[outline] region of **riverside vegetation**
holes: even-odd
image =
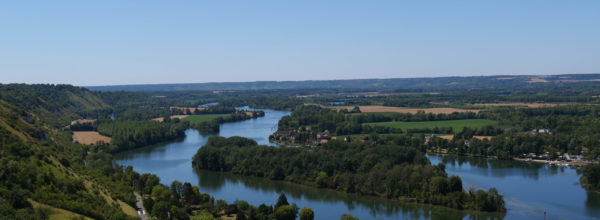
[[[199,149],[193,160],[193,165],[198,169],[229,172],[242,175],[268,178],[274,180],[282,180],[319,187],[366,195],[378,196],[390,199],[440,205],[458,209],[465,209],[494,212],[505,212],[503,197],[493,188],[486,192],[481,190],[474,190],[464,191],[462,184],[462,180],[456,176],[448,177],[444,170],[444,165],[436,166],[431,165],[425,155],[415,147],[420,141],[413,138],[400,138],[384,141],[377,144],[353,143],[348,144],[342,141],[333,141],[314,149],[297,147],[281,147],[261,146],[251,139],[236,137],[225,138],[221,137],[210,137],[206,145]]]
[[[154,218],[212,218],[234,213],[236,206],[239,219],[252,216],[242,201],[226,205],[194,189],[189,183],[174,183],[169,186],[160,184],[160,179],[152,174],[140,174],[127,167],[116,166],[111,159],[113,153],[182,138],[184,128],[194,128],[206,132],[216,132],[220,123],[261,116],[260,111],[249,114],[236,111],[237,106],[293,110],[292,116],[283,118],[277,132],[295,135],[294,139],[279,140],[302,146],[276,148],[257,145],[246,140],[212,138],[203,155],[212,161],[210,165],[195,159],[195,166],[202,169],[221,170],[248,176],[259,176],[352,193],[377,196],[389,199],[434,204],[468,210],[504,211],[501,192],[463,190],[460,178],[447,175],[443,166],[430,164],[424,156],[426,151],[441,151],[452,154],[510,159],[528,154],[543,155],[549,160],[559,160],[564,154],[581,156],[590,162],[582,170],[581,184],[588,190],[597,191],[600,186],[600,172],[596,160],[600,156],[599,127],[600,84],[595,81],[599,75],[556,75],[545,78],[548,83],[530,83],[532,76],[515,76],[508,80],[498,80],[494,77],[453,77],[429,79],[307,82],[264,83],[230,84],[215,88],[186,91],[161,90],[159,86],[151,91],[128,92],[118,91],[94,91],[68,85],[49,85],[0,84],[0,217],[11,219],[43,219],[56,215],[51,210],[71,211],[75,216],[99,219],[134,219],[139,217],[129,211],[135,206],[134,192],[138,192],[148,201],[147,210]],[[443,114],[361,113],[360,109],[339,112],[328,108],[336,106],[370,105],[421,108],[439,107],[478,110],[473,112]],[[112,142],[84,145],[72,142],[71,130],[97,131],[112,138]],[[434,122],[450,120],[490,120],[496,123],[477,127],[436,127]],[[175,115],[197,115],[202,114],[227,114],[208,121],[198,122],[169,118]],[[428,122],[417,128],[387,126],[377,122]],[[219,103],[198,112],[181,110],[215,102]],[[326,143],[305,144],[327,131]],[[310,215],[290,205],[280,212]],[[97,119],[94,123],[69,126],[76,119]],[[264,157],[241,158],[243,152],[264,153]],[[425,141],[432,134],[453,136],[449,139],[435,138]],[[277,208],[270,212],[267,218],[276,218]],[[235,156],[223,157],[225,150],[233,152]],[[304,103],[314,103],[322,106],[304,107]],[[185,189],[186,198],[176,189]],[[154,118],[164,118],[163,122],[154,122]],[[277,165],[272,168],[266,167],[262,163]],[[474,136],[490,136],[479,140]],[[355,137],[346,142],[343,137]]]

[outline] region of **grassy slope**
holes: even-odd
[[[31,200],[29,200],[29,201],[35,209],[40,208],[45,208],[49,209],[50,213],[48,217],[49,217],[50,220],[68,220],[80,217],[84,217],[84,219],[89,220],[93,219],[67,210],[58,208],[44,204]]]
[[[364,123],[368,125],[387,126],[396,128],[400,128],[404,130],[409,129],[431,128],[438,127],[452,127],[455,133],[462,131],[463,127],[479,128],[490,125],[495,125],[498,123],[495,121],[483,119],[466,119],[464,120],[435,121],[413,122],[397,122],[399,121],[391,122]]]

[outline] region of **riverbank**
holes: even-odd
[[[510,160],[537,163],[541,163],[560,166],[571,166],[582,167],[591,163],[595,163],[596,162],[582,161],[560,161],[548,160],[538,159],[522,158],[514,157]],[[509,160],[503,159],[501,159],[497,158],[499,157],[493,156],[485,156],[468,154],[460,155],[450,153],[449,154],[447,149],[441,149],[436,151],[430,150],[425,151],[429,154],[451,155],[454,156],[461,156],[477,158],[482,158],[511,161]]]
[[[581,167],[589,164],[594,162],[578,161],[556,161],[548,160],[536,159],[524,158],[520,158],[514,157],[513,160],[528,162],[540,163],[551,164],[549,165],[568,166],[574,166]]]

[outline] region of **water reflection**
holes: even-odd
[[[311,206],[321,218],[333,211],[327,209],[331,206],[336,206],[341,203],[344,205],[347,211],[342,213],[351,213],[356,216],[361,216],[366,219],[466,219],[502,219],[504,215],[500,214],[479,213],[471,214],[466,212],[450,209],[420,204],[411,204],[396,202],[375,197],[359,196],[355,194],[349,194],[331,190],[321,189],[290,183],[278,181],[272,181],[260,178],[248,177],[242,177],[228,173],[224,173],[200,170],[195,172],[198,177],[198,186],[203,189],[209,189],[213,192],[230,191],[235,191],[228,188],[231,186],[237,187],[242,186],[248,191],[257,192],[264,194],[278,195],[280,193],[285,193],[290,201],[297,203],[300,206]],[[339,218],[339,214],[332,214],[332,217]]]
[[[446,164],[446,170],[449,175],[458,175],[463,179],[464,187],[469,188],[487,189],[495,186],[505,197],[507,204],[509,218],[530,218],[543,217],[545,211],[548,219],[592,219],[600,217],[600,196],[595,193],[587,193],[579,184],[580,174],[578,170],[567,167],[520,161],[513,161],[446,155],[427,155],[432,164],[442,163]]]
[[[480,175],[493,177],[504,178],[508,176],[518,176],[528,178],[535,180],[539,179],[539,175],[554,175],[558,173],[557,167],[551,166],[547,170],[545,165],[540,163],[531,163],[520,161],[499,160],[475,157],[460,157],[448,155],[446,156],[435,156],[431,155],[430,158],[432,164],[443,163],[451,166],[452,169],[474,172]]]

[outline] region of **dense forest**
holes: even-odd
[[[241,175],[263,177],[275,180],[282,180],[309,185],[317,187],[329,188],[345,192],[384,197],[390,199],[440,205],[458,209],[467,209],[494,212],[505,212],[503,197],[493,188],[487,192],[480,190],[473,190],[465,191],[462,186],[462,180],[456,176],[448,177],[443,165],[434,166],[430,164],[427,158],[416,148],[422,141],[412,138],[403,138],[393,139],[376,144],[354,143],[349,144],[342,141],[333,141],[315,149],[295,147],[280,147],[260,146],[253,140],[240,137],[225,138],[221,137],[211,137],[205,146],[199,149],[192,161],[195,168],[216,171],[230,172]]]
[[[111,120],[103,120],[98,122],[97,131],[101,134],[108,136],[112,138],[112,145],[116,146],[118,151],[122,151],[150,145],[160,142],[181,138],[185,136],[184,132],[189,126],[187,122],[180,122],[164,123],[153,121],[133,121]]]

